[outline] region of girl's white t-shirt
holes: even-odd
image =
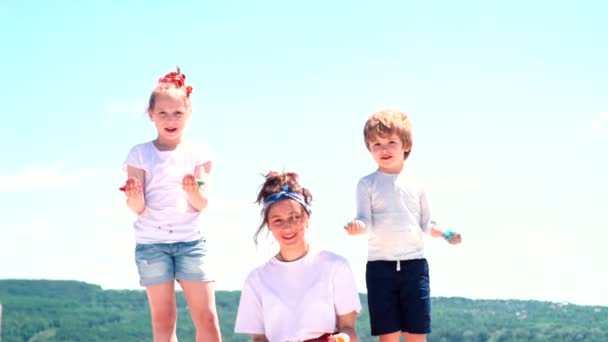
[[[200,211],[195,210],[188,202],[187,195],[182,187],[183,177],[187,174],[194,174],[196,168],[211,160],[207,147],[183,141],[175,150],[167,151],[159,151],[151,141],[141,144],[135,145],[128,154],[123,164],[123,171],[127,170],[128,165],[145,171],[145,179],[144,194],[146,203],[144,211],[137,218],[134,224],[136,242],[141,244],[158,243],[168,243],[192,241],[202,238],[203,234],[200,225]]]
[[[246,279],[241,295],[235,326],[236,333],[265,335],[269,342],[300,341],[317,337],[325,333],[335,333],[337,324],[336,315],[344,315],[355,311],[359,313],[361,309],[360,299],[349,263],[345,258],[327,251],[315,251],[311,249],[304,258],[291,262],[282,262],[274,258],[252,271]]]

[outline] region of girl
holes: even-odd
[[[183,140],[183,132],[191,116],[190,95],[193,87],[185,85],[185,77],[178,67],[176,72],[171,72],[160,79],[149,99],[148,116],[157,128],[157,139],[134,146],[130,151],[123,165],[129,176],[124,187],[128,206],[137,216],[134,226],[136,243],[135,254],[141,285],[145,287],[150,306],[154,341],[177,341],[176,332],[177,313],[174,290],[176,279],[183,290],[196,331],[196,341],[221,341],[212,280],[207,264],[207,242],[199,224],[200,212],[208,205],[207,192],[212,162],[204,148]]]
[[[279,245],[279,252],[265,264],[253,270],[247,278],[241,295],[234,332],[249,334],[253,341],[358,341],[354,323],[361,307],[352,272],[348,261],[340,256],[327,251],[316,250],[309,245],[307,234],[312,196],[308,190],[300,186],[297,174],[269,172],[256,200],[262,207],[262,222],[255,235],[254,241],[266,225]]]

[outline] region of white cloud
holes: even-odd
[[[142,99],[135,99],[137,100],[123,101],[117,101],[107,104],[105,108],[105,112],[112,115],[118,114],[122,115],[124,114],[128,114],[135,118],[143,117],[146,112],[146,100]]]
[[[585,305],[608,305],[608,296],[602,288],[608,280],[608,275],[598,271],[603,268],[603,258],[599,255],[603,239],[599,236],[599,241],[590,240],[586,234],[580,234],[579,229],[564,230],[556,227],[542,226],[525,231],[516,228],[497,231],[488,226],[486,231],[467,234],[463,234],[463,244],[454,247],[437,238],[427,244],[427,254],[431,267],[434,296],[460,296],[477,299],[531,299],[558,302],[568,302]],[[586,279],[585,291],[580,291],[580,279]]]
[[[259,212],[259,208],[257,204],[253,203],[253,201],[245,201],[233,198],[217,197],[214,196],[209,202],[208,206],[205,211],[208,213],[223,215],[229,214],[230,215],[237,213],[241,213],[246,212],[250,217],[252,213],[255,218]]]
[[[33,219],[33,220],[20,222],[16,223],[10,222],[0,226],[0,260],[18,260],[18,263],[5,263],[0,270],[0,278],[40,278],[46,261],[54,259],[53,254],[55,250],[62,250],[57,239],[61,235],[57,226],[47,220]],[[53,265],[48,265],[51,270]]]
[[[483,186],[483,181],[480,177],[471,176],[467,177],[455,177],[443,178],[438,180],[433,183],[438,189],[456,191],[479,189]]]
[[[592,131],[597,134],[604,134],[608,133],[608,111],[597,116],[593,122],[592,123]]]
[[[82,183],[88,178],[93,177],[94,173],[89,171],[81,171],[74,173],[68,173],[62,163],[56,163],[46,167],[36,166],[28,166],[13,174],[0,174],[0,191],[23,192],[61,188]]]
[[[126,204],[126,198],[123,194],[118,194],[121,196],[117,196],[111,200],[102,202],[102,204],[95,207],[94,210],[95,215],[100,218],[104,218],[113,222],[130,222],[135,220],[135,214],[131,212],[128,208]]]
[[[52,223],[44,220],[38,219],[31,220],[33,221],[22,223],[10,223],[6,226],[6,230],[3,231],[3,235],[7,236],[11,236],[17,238],[30,237],[34,236],[38,238],[43,235],[49,235],[56,231],[56,226]]]

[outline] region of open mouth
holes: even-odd
[[[295,232],[294,234],[288,235],[284,235],[281,237],[285,240],[289,240],[287,241],[294,239],[296,235]]]
[[[175,133],[177,130],[177,128],[165,128],[165,131],[169,133]]]

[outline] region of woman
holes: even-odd
[[[270,172],[265,177],[265,181],[258,194],[256,202],[262,206],[262,222],[255,234],[254,240],[257,245],[257,237],[266,226],[279,245],[279,252],[267,262],[253,270],[247,277],[241,295],[234,332],[249,334],[253,341],[283,342],[288,341],[357,341],[355,326],[356,318],[361,308],[360,301],[350,266],[345,258],[327,251],[316,250],[309,245],[307,234],[312,196],[308,190],[300,186],[297,173],[286,173]]]

